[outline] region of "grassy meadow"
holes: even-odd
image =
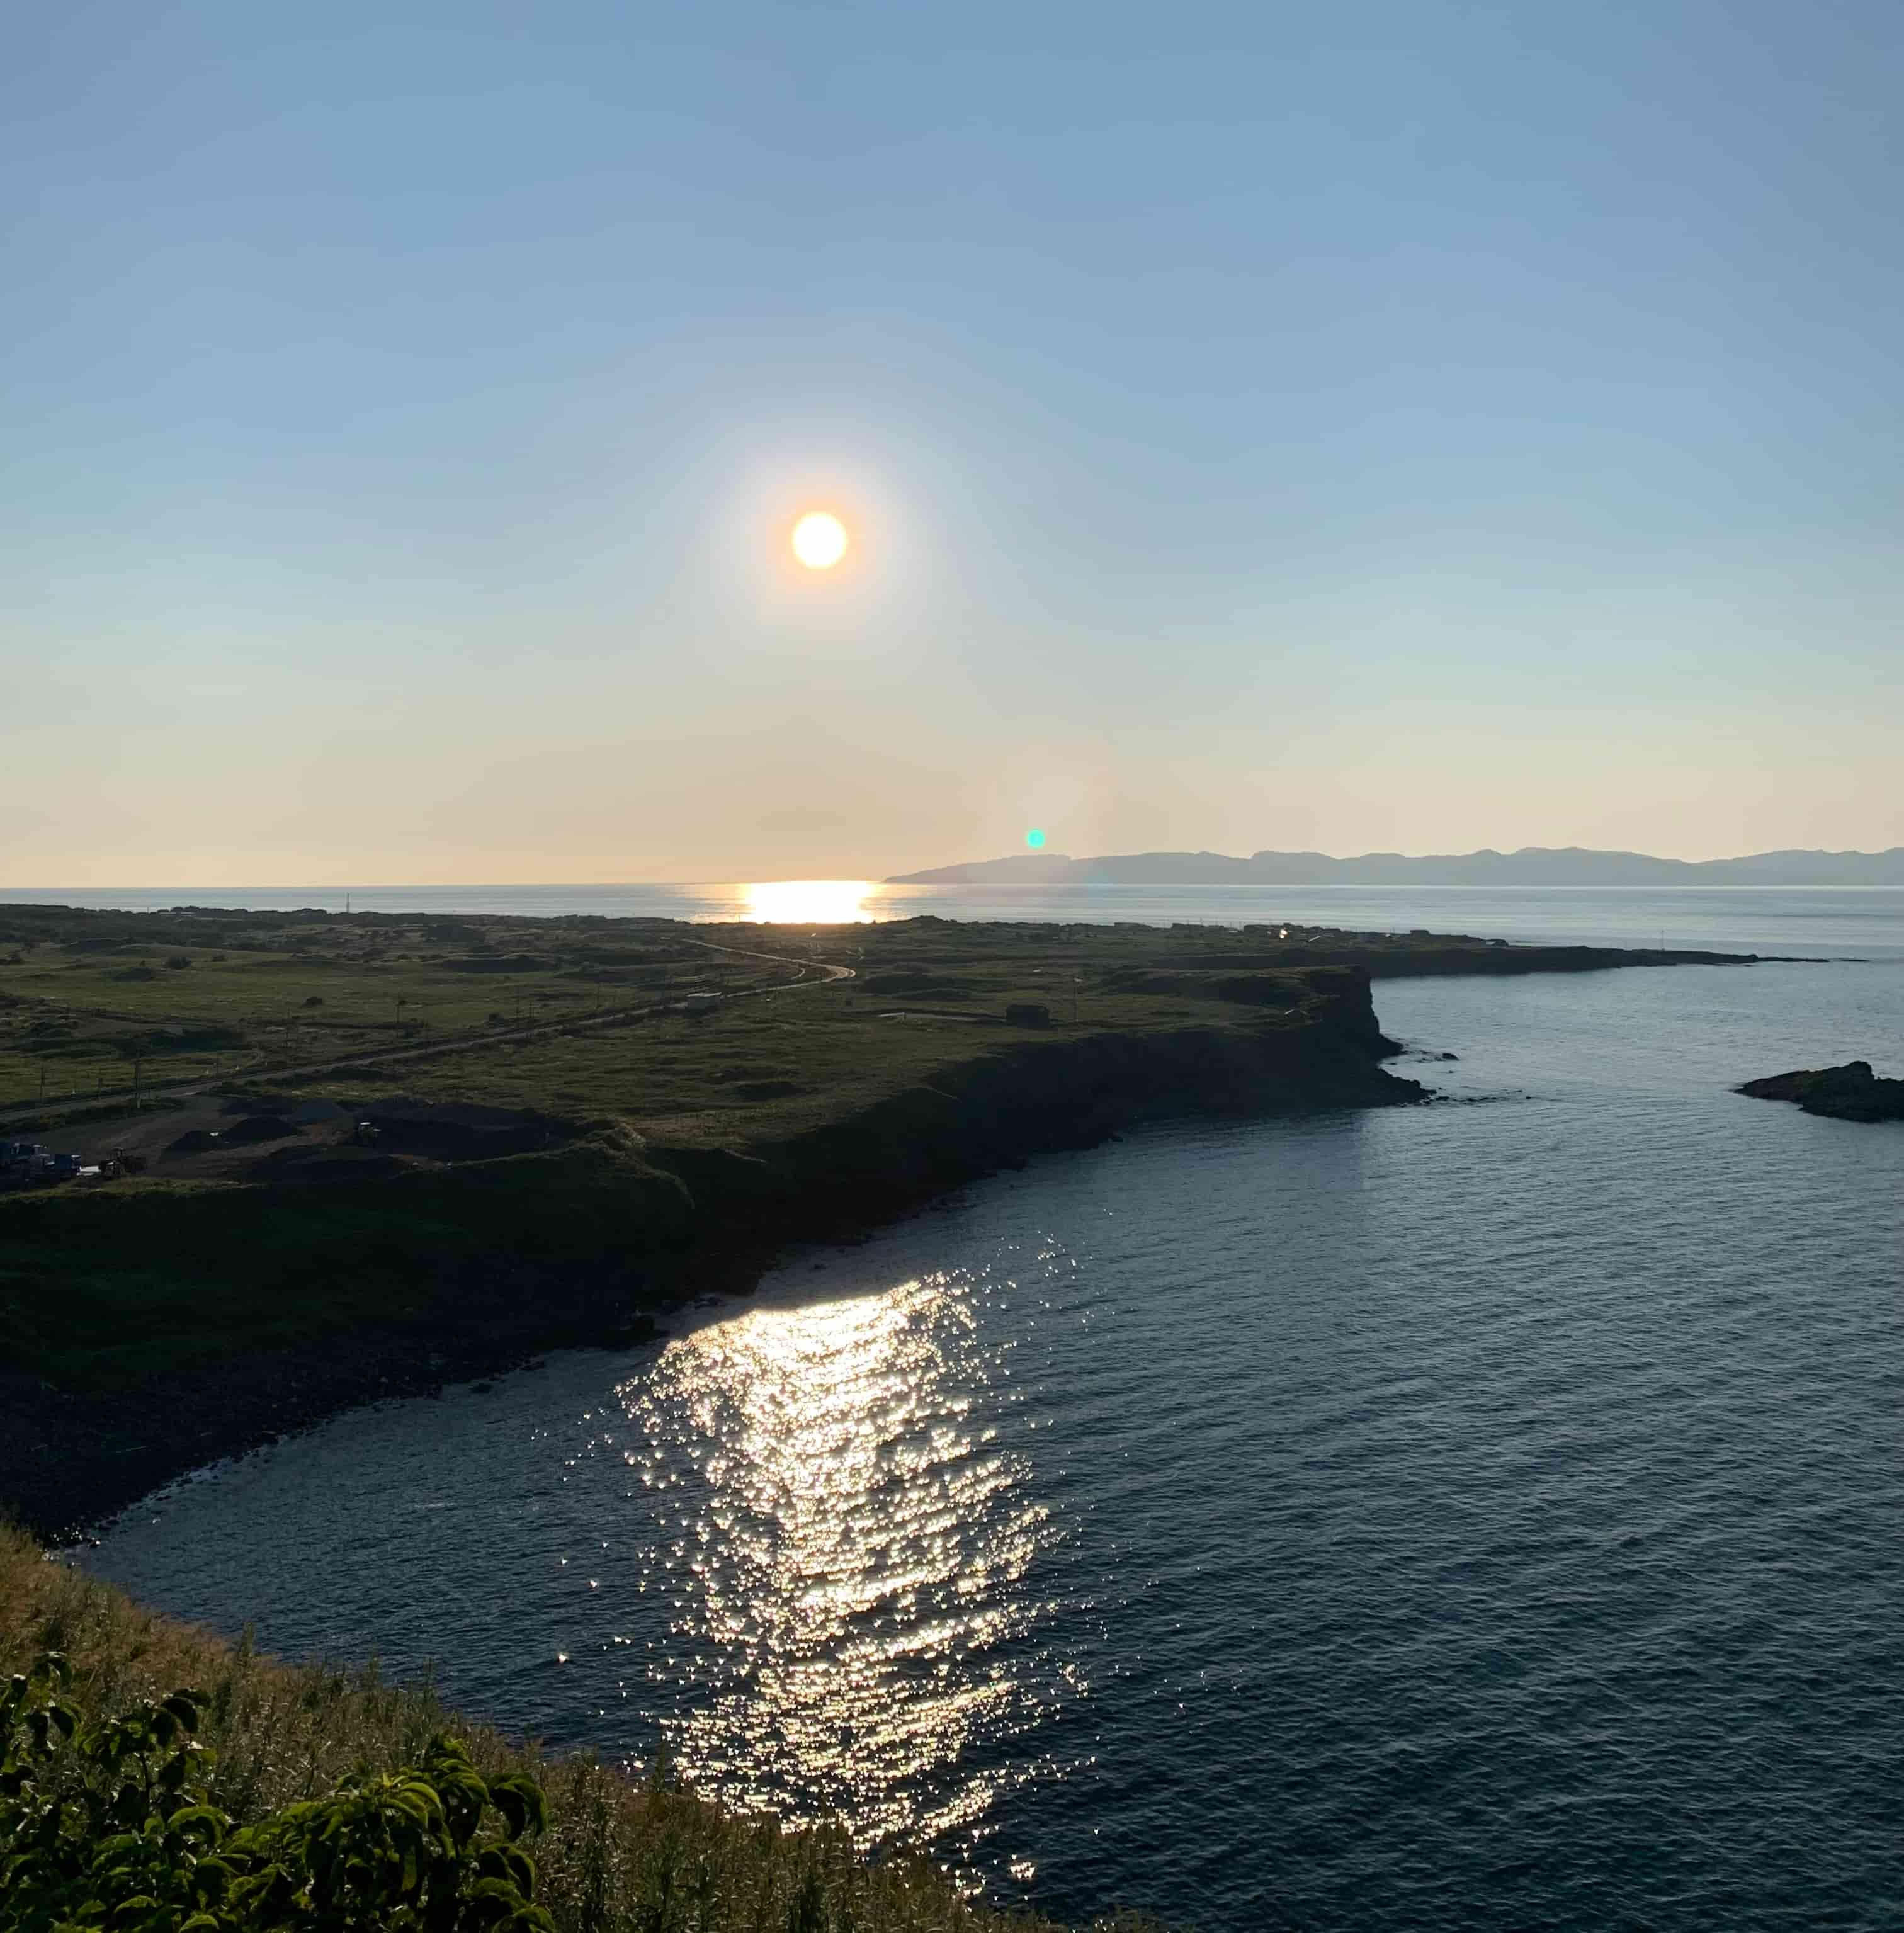
[[[35,1114],[128,1092],[222,1080],[293,1094],[392,1093],[630,1121],[643,1133],[724,1144],[791,1131],[1024,1034],[1006,1021],[1012,1004],[1041,1005],[1065,1032],[1263,1021],[1263,939],[1223,929],[972,925],[931,920],[837,927],[694,927],[663,921],[236,913],[120,914],[0,907],[0,1107]],[[656,1012],[694,994],[759,993],[693,1019]],[[1254,976],[1244,1000],[1226,1002],[1226,975]],[[1278,969],[1304,964],[1301,945],[1278,948]],[[856,976],[824,984],[821,960]]]
[[[116,915],[11,906],[0,909],[0,1105],[81,1100],[142,1084],[250,1075],[272,1069],[426,1045],[445,1037],[576,1021],[693,991],[732,991],[787,976],[771,961],[737,957],[639,925],[609,937],[579,930],[586,923],[474,923],[459,920],[263,915]]]

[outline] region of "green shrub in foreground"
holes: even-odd
[[[890,1847],[870,1857],[838,1824],[792,1826],[767,1814],[732,1814],[699,1799],[655,1766],[645,1780],[582,1754],[552,1754],[446,1708],[429,1685],[393,1685],[371,1667],[287,1664],[142,1608],[114,1587],[47,1556],[33,1541],[0,1522],[0,1697],[12,1671],[27,1676],[49,1651],[65,1657],[71,1676],[57,1700],[69,1709],[76,1732],[164,1699],[179,1684],[209,1691],[194,1739],[210,1749],[191,1757],[209,1803],[245,1827],[364,1782],[365,1774],[421,1766],[438,1734],[456,1736],[491,1787],[519,1775],[540,1787],[548,1800],[548,1826],[535,1839],[535,1906],[548,1912],[560,1933],[1081,1933],[1081,1929],[969,1896],[931,1861]],[[81,1781],[83,1760],[58,1747],[33,1770],[40,1791],[64,1796]],[[1142,1916],[1114,1913],[1088,1922],[1091,1933],[1163,1933]],[[24,1933],[4,1883],[0,1885],[0,1933]],[[43,1670],[33,1702],[53,1703],[57,1674]],[[0,1760],[22,1754],[0,1712]]]
[[[534,1900],[535,1867],[518,1841],[546,1821],[541,1790],[522,1774],[483,1779],[459,1742],[438,1735],[416,1767],[345,1780],[325,1797],[289,1805],[243,1827],[209,1801],[203,1784],[209,1755],[194,1737],[205,1694],[184,1689],[83,1727],[55,1694],[67,1683],[66,1662],[56,1652],[12,1680],[0,1700],[0,1925],[9,1933],[291,1933],[291,1929],[365,1929],[365,1933],[553,1933],[553,1920]]]

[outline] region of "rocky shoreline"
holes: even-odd
[[[401,1258],[425,1283],[399,1317],[358,1321],[310,1346],[233,1350],[140,1375],[113,1389],[64,1390],[39,1378],[0,1375],[0,1506],[44,1540],[64,1541],[191,1469],[253,1449],[370,1401],[420,1395],[510,1369],[552,1348],[628,1346],[653,1334],[656,1315],[709,1292],[744,1292],[790,1245],[855,1238],[971,1182],[1042,1153],[1090,1147],[1143,1120],[1202,1116],[1244,1117],[1420,1102],[1427,1090],[1380,1065],[1399,1049],[1379,1033],[1365,976],[1346,975],[1298,1022],[1247,1029],[1201,1027],[1040,1040],[962,1066],[850,1116],[754,1153],[639,1143],[636,1185],[590,1203],[602,1217],[600,1237],[561,1255],[538,1252],[555,1218],[573,1219],[572,1200],[521,1207],[519,1238],[459,1258],[417,1252]],[[470,1203],[492,1210],[483,1171],[508,1165],[477,1162],[459,1171]],[[347,1219],[375,1183],[326,1196]]]
[[[1904,1121],[1904,1080],[1877,1077],[1869,1062],[1856,1060],[1840,1066],[1816,1070],[1797,1070],[1743,1082],[1734,1091],[1752,1097],[1792,1102],[1809,1114],[1858,1123]]]

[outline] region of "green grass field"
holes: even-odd
[[[956,925],[938,920],[833,928],[690,927],[661,921],[403,919],[388,915],[95,914],[59,909],[0,909],[0,1105],[59,1106],[129,1090],[224,1078],[296,1093],[395,1091],[574,1115],[615,1114],[670,1138],[723,1143],[796,1129],[1011,1037],[1006,1009],[1031,1003],[1067,1032],[1220,1021],[1224,959],[1244,970],[1263,940],[1220,930]],[[597,1017],[660,1007],[695,993],[731,994],[789,982],[804,970],[808,983],[694,1019],[664,1017],[604,1028]],[[856,979],[820,985],[820,960],[852,968]],[[302,1078],[293,1070],[320,1063],[362,1071]],[[1202,962],[1189,970],[1155,970],[1188,950]],[[1229,1015],[1255,1024],[1266,1010],[1244,1004]],[[426,1060],[390,1058],[439,1046]]]
[[[609,936],[539,926],[529,933],[456,921],[376,923],[266,916],[86,915],[65,909],[0,909],[0,1104],[59,1101],[125,1087],[137,1075],[149,1084],[375,1053],[475,1030],[573,1020],[696,991],[730,991],[786,976],[769,962],[729,957],[682,937],[636,927]]]

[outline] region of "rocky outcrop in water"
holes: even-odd
[[[1860,1123],[1904,1121],[1904,1080],[1877,1077],[1869,1062],[1855,1060],[1839,1066],[1814,1070],[1797,1070],[1743,1083],[1735,1091],[1752,1097],[1794,1102],[1806,1113]]]

